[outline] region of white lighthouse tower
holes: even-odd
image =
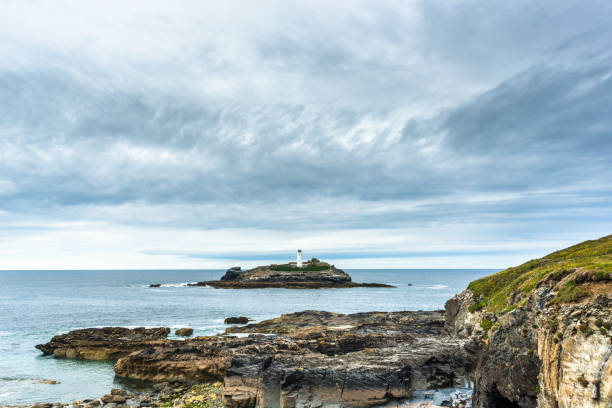
[[[299,268],[303,267],[302,256],[302,251],[303,250],[299,249],[297,251],[297,265],[295,265]]]

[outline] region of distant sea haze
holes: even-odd
[[[118,326],[132,327],[145,326],[192,327],[195,335],[215,334],[224,330],[223,320],[227,317],[244,315],[257,320],[275,317],[285,313],[307,310],[324,310],[342,313],[374,311],[425,310],[441,309],[448,298],[464,289],[470,281],[497,271],[493,270],[347,270],[355,282],[375,282],[392,284],[398,288],[362,288],[305,290],[269,289],[232,290],[203,287],[188,287],[186,283],[217,279],[225,272],[221,270],[189,270],[35,271],[0,271],[0,352],[3,357],[0,361],[0,404],[23,404],[51,401],[71,402],[77,399],[98,397],[114,387],[130,387],[129,383],[114,378],[113,362],[100,362],[65,360],[42,356],[33,346],[46,342],[54,335],[71,330],[89,327]],[[56,385],[38,383],[45,378],[61,382]],[[161,288],[148,288],[150,283],[161,283]]]

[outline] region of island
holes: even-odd
[[[274,264],[256,267],[252,269],[244,270],[240,267],[233,267],[227,270],[220,280],[206,281],[188,284],[188,286],[208,286],[223,289],[281,288],[292,289],[350,288],[359,287],[372,287],[391,288],[395,286],[379,283],[359,283],[353,282],[351,276],[342,270],[326,262],[321,261],[315,258],[302,263],[300,255],[302,253],[298,250],[298,261],[285,264]]]

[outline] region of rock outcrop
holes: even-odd
[[[612,255],[612,235],[596,241],[589,241],[471,283],[468,289],[447,302],[445,332],[460,338],[471,338],[479,351],[476,365],[470,374],[474,382],[473,404],[475,408],[508,407],[533,408],[608,408],[612,406],[612,339],[609,328],[612,324],[612,280],[610,274]]]
[[[115,367],[116,375],[135,379],[157,381],[207,381],[224,379],[224,400],[227,407],[305,407],[335,404],[339,406],[372,406],[395,399],[409,397],[413,391],[454,386],[466,378],[467,368],[473,365],[470,350],[465,347],[467,341],[441,335],[444,324],[442,312],[363,313],[348,315],[314,311],[305,311],[242,327],[229,327],[225,334],[250,334],[246,337],[210,336],[142,350],[119,360]]]
[[[120,358],[115,365],[115,373],[121,377],[159,382],[199,383],[219,380],[224,382],[223,398],[226,407],[312,407],[332,404],[347,407],[371,406],[410,396],[414,391],[448,387],[464,382],[469,368],[475,363],[469,341],[443,335],[444,315],[442,311],[426,312],[362,313],[346,315],[319,311],[304,311],[241,327],[229,327],[224,335],[201,337],[184,340],[151,340],[139,344],[140,349]],[[88,342],[88,352],[64,353],[64,356],[84,358],[108,355],[110,349],[126,351],[122,337],[113,336],[97,343],[101,352],[94,352],[96,343]],[[83,344],[81,336],[73,334],[62,338],[62,349],[79,350]],[[89,329],[91,334],[100,335],[99,329]],[[58,344],[58,338],[49,343]],[[113,341],[120,343],[113,348]]]
[[[175,335],[179,336],[186,337],[192,336],[193,332],[193,329],[191,328],[180,328],[175,331]]]
[[[368,287],[393,287],[389,285],[376,283],[354,283],[348,274],[332,265],[313,258],[312,260],[305,262],[303,267],[298,267],[294,264],[273,265],[261,266],[247,270],[243,270],[239,267],[234,267],[227,270],[220,280],[214,281],[206,281],[190,284],[188,286],[210,286],[216,288],[247,289],[252,288],[277,288],[300,289],[335,288]]]
[[[103,328],[91,328],[72,331],[65,334],[54,336],[49,343],[34,346],[45,354],[51,354],[59,358],[67,358],[93,360],[115,360],[138,350],[156,345],[161,345],[169,340],[164,340],[170,332],[170,328],[164,327],[147,329],[143,327],[132,329],[120,327],[105,327]]]
[[[227,318],[224,320],[224,324],[246,324],[249,322],[249,318],[244,316],[240,316],[238,317],[231,317]]]

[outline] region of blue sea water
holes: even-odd
[[[397,285],[395,289],[371,288],[301,290],[273,289],[230,290],[205,287],[187,287],[186,283],[220,278],[224,271],[213,270],[8,271],[0,271],[0,405],[42,402],[70,402],[77,399],[100,397],[114,387],[131,387],[136,386],[114,378],[113,362],[74,361],[44,356],[33,346],[49,341],[52,336],[79,328],[108,326],[145,327],[167,326],[172,328],[193,327],[195,335],[215,334],[224,330],[225,317],[243,315],[259,320],[275,317],[281,314],[311,309],[345,313],[373,311],[428,310],[442,309],[447,299],[464,289],[470,281],[497,271],[495,270],[430,270],[405,269],[401,270],[347,270],[356,282],[376,282]],[[38,383],[45,378],[61,382],[55,385]],[[148,288],[149,283],[162,283],[162,288]]]

